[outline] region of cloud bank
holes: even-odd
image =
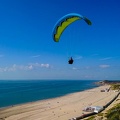
[[[44,68],[51,68],[50,64],[46,63],[46,64],[41,63],[43,64],[37,63],[30,63],[32,64],[24,65],[19,65],[13,64],[12,66],[8,67],[0,67],[0,72],[7,72],[21,70],[29,71],[35,69],[39,68],[37,69]]]

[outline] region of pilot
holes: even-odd
[[[71,57],[68,62],[69,64],[73,64],[74,60],[71,58],[73,57]]]

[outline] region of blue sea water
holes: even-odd
[[[29,102],[33,102],[34,101],[46,99],[53,98],[66,95],[67,94],[68,94],[81,91],[92,88],[96,87],[98,86],[93,83],[97,81],[89,80],[15,80],[0,80],[0,107],[5,107],[18,104]]]

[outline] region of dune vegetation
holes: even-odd
[[[120,120],[120,103],[116,104],[115,106],[108,110],[105,116],[107,119],[108,120]]]

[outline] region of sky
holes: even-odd
[[[120,13],[120,0],[0,0],[0,80],[6,80],[40,79],[61,79],[86,80],[120,80]],[[60,18],[69,13],[77,13],[82,15],[86,17],[91,20],[92,24],[90,27],[83,20],[79,20],[70,25],[63,33],[58,43],[54,42],[52,35],[53,29],[56,23]],[[72,56],[74,60],[74,64],[70,65],[68,63],[68,59]]]

